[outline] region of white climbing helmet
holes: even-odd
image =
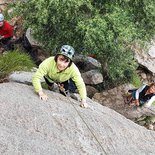
[[[63,45],[60,50],[60,53],[57,54],[61,54],[67,57],[72,60],[72,59],[74,55],[75,51],[73,47],[69,45]]]
[[[3,21],[4,19],[4,17],[2,13],[0,13],[0,21]]]

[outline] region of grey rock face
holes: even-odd
[[[10,75],[8,79],[10,81],[12,81],[25,84],[32,85],[32,77],[34,74],[34,72],[29,72],[21,71],[19,72],[15,72],[11,74]]]
[[[91,57],[82,55],[75,55],[75,58],[74,56],[73,61],[78,67],[82,72],[86,72],[94,69],[99,69],[101,66],[101,64],[95,59]]]
[[[144,52],[140,52],[142,53],[135,52],[135,56],[134,56],[137,61],[139,65],[143,66],[145,68],[153,74],[155,74],[155,61],[154,56],[153,58],[151,53],[151,57],[148,53]]]
[[[93,97],[92,99],[100,103],[105,106],[110,108],[116,111],[122,115],[129,119],[134,120],[141,117],[145,115],[146,116],[150,116],[155,115],[155,106],[152,106],[148,108],[142,107],[141,109],[140,107],[136,108],[135,106],[130,106],[124,103],[124,94],[126,94],[129,89],[135,89],[135,87],[133,85],[129,84],[124,84],[109,90],[101,92],[102,93],[96,93]]]
[[[101,73],[97,70],[92,70],[88,71],[84,73],[82,73],[82,78],[83,78],[85,83],[88,84],[93,84],[91,85],[96,84],[98,84],[103,82],[103,77]]]
[[[84,109],[79,106],[80,103],[76,101],[63,96],[57,93],[46,91],[50,99],[47,102],[41,101],[33,91],[33,87],[22,84],[9,82],[11,83],[6,83],[0,84],[0,150],[0,154],[11,155],[17,155],[21,154],[34,155],[102,155],[123,155],[121,154],[130,155],[137,154],[148,155],[155,154],[154,147],[155,149],[155,133],[146,129],[143,127],[139,126],[116,112],[93,101],[88,99],[89,108]]]

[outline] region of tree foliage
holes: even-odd
[[[101,62],[103,74],[113,81],[131,80],[132,75],[137,67],[135,60],[134,62],[133,54],[129,47],[129,45],[133,44],[138,41],[147,41],[153,37],[155,33],[155,1],[153,0],[93,0],[33,0],[28,0],[22,3],[16,4],[16,10],[18,14],[24,17],[25,21],[25,27],[30,27],[33,29],[35,37],[44,44],[46,48],[55,51],[59,49],[63,44],[69,44],[73,46],[78,53],[92,54],[96,54],[98,60]]]
[[[82,0],[61,0],[63,1],[57,0],[29,0],[25,3],[21,3],[21,2],[16,6],[18,14],[22,15],[24,17],[25,21],[25,28],[30,27],[33,29],[35,37],[45,45],[45,48],[52,50],[58,48],[65,43],[74,45],[74,47],[78,47],[81,45],[82,39],[82,35],[80,38],[80,33],[76,31],[76,27],[78,22],[90,16],[93,11],[91,11],[92,7],[89,1],[89,0],[84,1]]]

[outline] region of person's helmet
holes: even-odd
[[[0,21],[3,21],[4,19],[4,17],[2,13],[0,13]]]
[[[63,45],[61,48],[59,53],[57,54],[61,54],[67,57],[72,60],[72,59],[74,55],[75,51],[73,47],[69,45]]]

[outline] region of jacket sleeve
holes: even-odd
[[[149,101],[145,103],[144,106],[145,107],[150,107],[155,100],[155,96],[152,96],[150,100],[147,100]]]
[[[86,87],[82,77],[81,78],[81,74],[79,70],[76,66],[74,66],[74,70],[72,76],[72,80],[74,81],[80,95],[81,100],[82,99],[86,99],[87,96]]]
[[[8,38],[13,36],[13,28],[9,23],[7,26],[7,32],[4,36],[3,34],[4,38]]]
[[[143,89],[147,86],[145,85],[143,85],[143,86],[136,90],[136,94],[135,95],[136,99],[139,99],[139,95],[141,91],[142,93]]]
[[[38,69],[34,75],[33,75],[32,79],[32,83],[35,91],[38,92],[42,90],[41,81],[44,76],[47,75],[48,71],[48,69],[49,63],[47,58],[46,60],[45,60],[40,64]]]

